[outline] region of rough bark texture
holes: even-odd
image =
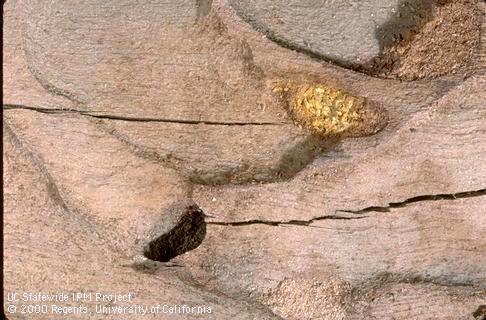
[[[4,308],[18,304],[18,312],[8,314],[8,319],[120,319],[120,315],[98,312],[96,307],[175,305],[211,307],[211,313],[188,312],[124,314],[123,319],[444,319],[486,319],[486,98],[485,3],[481,1],[271,1],[200,0],[196,1],[65,1],[11,0],[4,5],[3,122],[5,293],[134,293],[133,302],[67,301],[60,306],[86,306],[93,314],[53,314],[50,306],[46,314],[20,314],[20,302],[4,301]],[[339,94],[352,96],[370,106],[352,134],[317,135],[293,118],[291,107],[298,95],[282,100],[283,83],[328,88],[336,107],[344,104]]]

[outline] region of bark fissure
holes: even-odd
[[[66,113],[77,114],[94,118],[103,119],[124,121],[137,122],[159,122],[164,123],[187,124],[195,124],[231,126],[248,126],[255,125],[253,126],[264,125],[285,125],[291,123],[285,122],[255,122],[233,121],[220,121],[202,120],[180,119],[141,117],[131,117],[109,114],[96,114],[103,111],[93,111],[72,109],[52,108],[44,108],[15,104],[3,104],[3,110],[13,110],[17,109],[28,110],[48,114],[61,114]]]
[[[366,218],[366,216],[358,217],[349,217],[332,215],[323,216],[317,217],[307,220],[297,220],[299,219],[282,221],[270,220],[263,220],[255,219],[244,221],[222,222],[224,221],[211,221],[207,222],[207,224],[227,226],[246,226],[250,225],[259,224],[273,226],[291,225],[300,226],[310,226],[313,222],[323,220],[350,220],[361,219]]]
[[[213,221],[207,222],[207,224],[227,226],[245,226],[258,224],[265,225],[274,226],[291,225],[312,227],[313,222],[324,220],[353,220],[366,218],[370,216],[365,216],[363,214],[370,212],[390,212],[392,209],[405,207],[410,204],[427,201],[452,200],[482,196],[486,196],[486,189],[480,189],[478,190],[461,192],[457,193],[449,194],[423,195],[410,198],[400,202],[392,202],[385,206],[373,206],[358,210],[336,210],[335,213],[341,212],[344,213],[350,213],[356,215],[363,215],[364,216],[351,216],[329,215],[315,217],[308,220],[286,220],[282,221],[272,220],[265,220],[255,219],[243,221],[231,221],[227,222],[223,221]]]
[[[144,249],[144,256],[154,261],[167,262],[173,258],[196,248],[201,244],[205,237],[206,233],[206,228],[205,215],[197,205],[191,205],[185,209],[186,212],[182,215],[176,225],[170,230],[149,243]]]
[[[486,196],[486,188],[484,189],[447,194],[423,195],[417,196],[398,202],[391,202],[386,206],[372,206],[357,210],[338,210],[335,212],[342,212],[356,214],[362,214],[370,212],[389,212],[393,209],[402,208],[414,203],[421,202],[429,201],[448,200],[454,200],[482,196]]]

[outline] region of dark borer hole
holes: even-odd
[[[473,314],[474,318],[477,320],[485,320],[486,318],[486,305],[480,305],[477,309]]]
[[[162,235],[148,245],[144,251],[144,256],[154,261],[166,262],[177,256],[196,248],[201,244],[205,236],[206,232],[205,214],[196,205],[187,206],[186,212],[180,219],[176,226],[168,232]]]

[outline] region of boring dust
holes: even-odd
[[[480,42],[480,13],[477,7],[477,1],[469,0],[438,0],[432,14],[407,32],[407,36],[398,34],[395,41],[384,48],[381,56],[375,59],[371,66],[363,68],[367,72],[381,77],[392,78],[397,78],[405,80],[412,80],[437,77],[456,72],[467,66]]]

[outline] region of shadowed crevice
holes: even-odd
[[[408,41],[416,30],[420,28],[427,20],[430,20],[433,15],[437,0],[401,0],[396,7],[396,12],[388,21],[376,28],[375,32],[375,36],[379,43],[382,54],[386,49],[400,41]]]
[[[207,224],[227,226],[245,226],[259,224],[273,226],[293,225],[298,226],[310,226],[314,222],[322,220],[350,220],[363,219],[367,217],[350,217],[331,215],[317,217],[307,220],[297,220],[299,219],[291,220],[276,221],[274,220],[262,220],[256,219],[244,221],[227,222],[213,221],[207,222]]]
[[[323,139],[315,134],[311,134],[301,142],[294,145],[281,154],[277,165],[276,165],[274,170],[276,178],[274,181],[286,181],[292,178],[306,167],[310,163],[312,163],[317,156],[335,148],[339,141],[338,139],[334,139],[330,137],[327,139]]]
[[[48,114],[67,114],[72,113],[99,119],[117,120],[121,121],[138,122],[161,122],[166,123],[189,124],[221,125],[226,126],[236,126],[259,125],[285,125],[290,123],[280,122],[257,122],[219,121],[199,120],[177,119],[162,118],[140,117],[131,117],[109,114],[97,114],[104,111],[95,111],[71,109],[55,108],[42,108],[23,105],[15,104],[3,104],[3,110],[12,110],[19,109],[28,110]]]
[[[392,72],[400,62],[400,56],[391,49],[402,43],[407,43],[412,39],[413,35],[419,32],[426,22],[432,19],[435,11],[437,0],[401,0],[396,7],[396,13],[392,16],[383,24],[376,28],[374,35],[380,46],[380,53],[374,58],[358,67],[360,71],[376,77],[389,77]]]
[[[230,5],[237,16],[250,26],[254,30],[262,34],[268,39],[283,48],[303,54],[317,61],[322,61],[377,78],[399,78],[406,81],[417,80],[393,74],[402,57],[393,48],[410,42],[415,34],[420,33],[425,24],[433,19],[439,7],[452,2],[454,0],[400,0],[389,15],[384,23],[375,26],[373,31],[379,50],[375,56],[362,62],[349,61],[339,56],[312,47],[304,40],[301,44],[299,39],[293,39],[276,30],[257,14],[248,2],[230,1]],[[327,5],[315,3],[316,8],[321,5]],[[338,42],[342,39],[331,39]]]
[[[196,170],[184,159],[172,154],[166,155],[150,148],[133,142],[130,138],[114,128],[109,128],[98,123],[105,131],[127,145],[137,156],[161,163],[175,170],[183,176],[189,179],[192,183],[206,185],[243,184],[250,183],[255,181],[265,183],[290,180],[292,178],[314,160],[317,155],[333,148],[339,141],[331,139],[325,140],[313,135],[294,141],[290,141],[288,145],[284,146],[282,154],[276,155],[276,161],[269,166],[242,166],[239,171],[227,170],[221,167],[208,170]],[[27,110],[47,114],[53,114],[80,115],[96,119],[121,121],[147,122],[151,121],[175,124],[195,125],[199,124],[233,126],[289,125],[291,123],[237,122],[220,122],[194,121],[167,119],[131,118],[102,114],[102,110],[88,111],[75,109],[49,108],[42,108],[17,104],[3,104],[4,110]]]
[[[283,48],[304,54],[312,59],[322,61],[339,66],[340,67],[348,69],[356,69],[356,66],[344,60],[329,56],[307,47],[305,47],[281,36],[276,34],[274,31],[256,18],[246,13],[243,7],[239,6],[238,1],[232,1],[230,5],[238,17],[240,18],[256,31],[263,34],[268,39],[277,44]]]
[[[426,201],[453,200],[482,196],[486,196],[486,189],[481,189],[479,190],[462,192],[458,193],[450,194],[425,195],[413,197],[401,202],[393,202],[386,206],[373,206],[358,210],[337,210],[334,212],[350,213],[358,215],[364,214],[370,212],[389,212],[395,208],[401,208],[413,203]],[[257,224],[273,226],[291,225],[302,226],[310,226],[314,222],[324,220],[350,220],[363,219],[370,216],[351,216],[329,215],[324,216],[317,217],[307,220],[284,220],[280,221],[274,220],[265,220],[255,219],[244,221],[235,221],[231,222],[213,221],[208,222],[207,224],[227,226],[245,226]]]
[[[31,55],[27,48],[29,46],[23,46],[23,50],[27,61],[27,68],[30,73],[33,77],[41,86],[45,90],[49,93],[53,95],[65,98],[71,102],[75,105],[81,105],[84,103],[77,97],[71,92],[67,90],[58,87],[42,77],[41,73],[36,69],[33,66]]]
[[[475,319],[476,320],[486,320],[486,304],[482,305],[480,305],[472,314]]]
[[[150,242],[144,250],[144,256],[149,259],[162,262],[166,262],[177,256],[185,253],[198,247],[204,239],[206,234],[206,228],[205,215],[197,205],[190,205],[175,226],[169,231]]]
[[[416,196],[405,200],[400,202],[392,202],[385,206],[372,206],[357,210],[338,210],[335,212],[341,212],[357,214],[362,214],[370,212],[389,212],[393,209],[406,207],[407,205],[419,202],[429,201],[448,200],[455,200],[464,198],[468,198],[482,196],[486,196],[486,189],[480,189],[478,190],[461,192],[457,193],[447,194],[425,195]]]

